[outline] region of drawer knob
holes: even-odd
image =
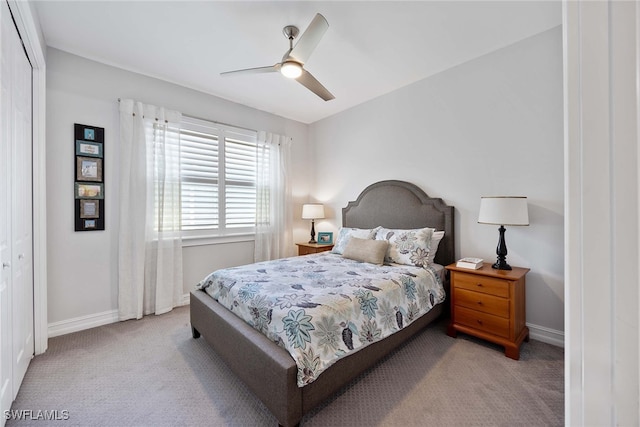
[[[478,319],[477,318],[477,323],[481,325],[483,324],[482,320]]]
[[[482,301],[477,301],[478,306],[479,305],[482,305],[483,304]]]
[[[482,283],[477,283],[478,288],[479,287],[482,287],[483,286]]]

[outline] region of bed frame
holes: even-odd
[[[265,405],[273,414],[281,426],[289,427],[298,425],[304,415],[374,364],[442,314],[447,303],[441,304],[400,331],[349,356],[341,359],[325,371],[313,382],[300,389],[297,385],[297,366],[290,354],[222,306],[202,290],[191,291],[190,302],[192,333],[195,339],[202,335],[229,367]],[[438,198],[431,198],[415,185],[401,181],[381,181],[366,188],[355,201],[349,202],[342,212],[343,225],[347,227],[370,228],[378,226],[404,229],[430,227],[445,231],[445,235],[439,246],[435,262],[445,265],[455,261],[454,244],[454,209]]]

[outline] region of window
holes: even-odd
[[[181,227],[185,237],[223,236],[238,234],[255,233],[256,213],[257,138],[255,132],[182,116],[181,133]]]

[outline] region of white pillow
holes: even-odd
[[[433,232],[436,230],[432,228],[412,229],[392,229],[380,228],[376,234],[376,240],[385,240],[389,241],[385,262],[423,267],[428,265],[428,257],[430,252],[430,248]]]
[[[376,233],[380,226],[373,229],[363,229],[357,228],[341,227],[338,231],[336,240],[333,248],[330,252],[337,254],[343,254],[345,248],[350,238],[350,237],[354,237],[364,239],[375,239]]]
[[[431,238],[429,256],[428,254],[427,264],[433,264],[437,251],[440,242],[444,236],[445,232],[443,231],[434,231]]]

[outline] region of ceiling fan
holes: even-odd
[[[221,73],[222,76],[276,72],[278,71],[286,77],[297,80],[301,84],[325,101],[331,100],[335,98],[312,74],[307,71],[303,67],[319,43],[329,26],[327,21],[322,15],[317,13],[305,31],[300,37],[295,46],[293,46],[293,40],[299,35],[299,29],[295,26],[290,25],[283,28],[284,35],[288,38],[290,47],[284,55],[282,61],[272,66],[259,67],[225,72]]]

